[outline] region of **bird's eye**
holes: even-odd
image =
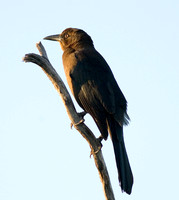
[[[65,38],[66,40],[69,36],[69,34],[65,34]]]

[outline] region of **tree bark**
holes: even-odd
[[[96,167],[97,167],[102,184],[105,197],[106,200],[115,200],[109,176],[105,162],[102,153],[101,148],[101,144],[94,135],[91,131],[85,124],[82,116],[77,113],[69,93],[68,93],[67,89],[62,80],[58,74],[53,67],[48,59],[45,49],[41,43],[42,42],[40,42],[36,44],[36,46],[41,54],[39,55],[32,53],[26,54],[24,58],[23,59],[24,62],[31,62],[36,64],[39,65],[49,78],[53,84],[55,88],[61,97],[66,109],[68,115],[70,119],[72,124],[80,133],[86,140],[88,143],[91,149],[91,154],[93,155]]]

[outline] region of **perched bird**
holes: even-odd
[[[82,109],[91,115],[100,131],[102,139],[106,140],[109,132],[111,137],[114,149],[115,156],[118,172],[118,176],[122,191],[124,191],[129,194],[131,193],[133,182],[133,177],[127,154],[125,147],[123,136],[123,125],[128,124],[129,118],[127,114],[127,102],[115,79],[113,74],[109,66],[105,60],[94,47],[91,37],[83,30],[75,28],[66,28],[61,34],[48,36],[43,39],[57,41],[60,43],[64,55],[62,56],[65,73],[69,87],[76,100]]]

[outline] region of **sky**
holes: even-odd
[[[116,79],[128,102],[128,113],[131,119],[130,125],[124,128],[125,142],[134,177],[134,184],[132,194],[128,195],[121,192],[118,181],[113,149],[110,138],[103,142],[102,150],[109,173],[115,197],[124,200],[178,199],[179,161],[178,157],[179,149],[179,53],[179,0],[128,0],[124,1],[118,0],[93,0],[87,1],[83,0],[67,1],[56,0],[46,1],[36,0],[26,1],[22,0],[10,1],[1,2],[0,13],[0,22],[1,26],[0,37],[0,89],[1,93],[0,104],[0,200],[31,200],[84,199],[89,200],[94,199],[103,200],[104,196],[101,183],[93,159],[89,157],[90,149],[87,143],[75,129],[70,129],[70,122],[61,99],[51,83],[42,70],[34,64],[22,62],[22,57],[27,53],[38,53],[35,44],[41,40],[45,47],[49,58],[52,64],[66,84],[62,61],[62,52],[58,43],[43,40],[44,36],[60,33],[66,28],[71,27],[83,29],[92,37],[95,47],[103,56],[111,67]],[[99,131],[88,114],[85,118],[86,125],[99,137]],[[77,111],[81,110],[75,101]]]

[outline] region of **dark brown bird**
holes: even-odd
[[[129,194],[131,193],[133,182],[133,177],[131,169],[125,147],[123,136],[123,125],[129,124],[128,123],[129,118],[127,114],[127,102],[114,77],[113,73],[105,60],[95,49],[91,37],[87,33],[82,30],[74,28],[69,28],[64,30],[61,34],[45,37],[44,39],[48,40],[59,41],[60,44],[63,51],[63,64],[68,84],[76,100],[83,110],[91,115],[99,129],[102,138],[107,139],[109,133],[113,143],[120,185],[122,190]]]

